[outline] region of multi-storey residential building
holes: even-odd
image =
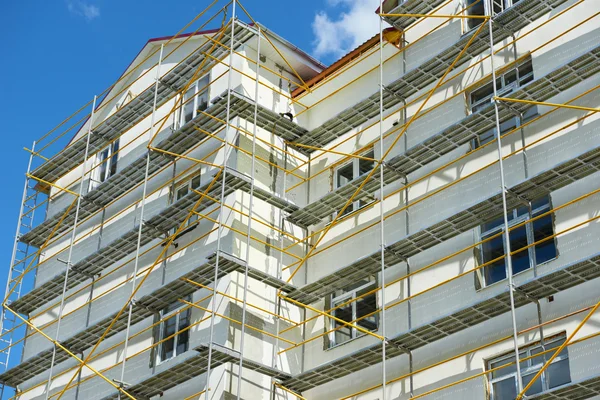
[[[2,398],[137,399],[497,399],[590,399],[600,395],[599,335],[600,217],[600,90],[600,3],[593,0],[385,0],[377,11],[388,26],[328,68],[246,15],[239,3],[214,6],[194,20],[184,34],[150,40],[116,83],[58,127],[33,144],[2,317]]]

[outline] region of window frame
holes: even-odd
[[[525,60],[519,62],[515,65],[511,65],[506,68],[500,73],[496,74],[496,83],[498,96],[505,96],[533,81],[535,78],[532,59],[529,55]],[[493,86],[491,93],[475,101],[473,99],[473,95],[484,88],[493,84],[491,78],[483,83],[465,91],[465,96],[469,114],[477,113],[488,104],[493,96]],[[512,82],[508,79],[513,72],[517,75]],[[527,73],[522,74],[523,71]]]
[[[109,144],[101,151],[97,153],[98,165],[96,169],[95,180],[96,187],[109,179],[109,178],[117,173],[120,143],[120,138],[118,138]]]
[[[172,359],[189,350],[190,338],[190,329],[187,329],[187,341],[185,345],[185,350],[178,352],[179,343],[178,342],[179,338],[182,333],[178,333],[181,331],[180,323],[183,318],[187,318],[187,325],[182,328],[185,328],[191,326],[191,306],[185,310],[181,310],[186,304],[176,301],[165,308],[159,312],[159,320],[163,320],[158,327],[156,339],[157,346],[156,357],[156,365],[160,365],[162,363]],[[175,316],[175,325],[176,327],[175,336],[167,341],[163,341],[166,337],[171,335],[166,335],[165,331],[167,327],[167,322]],[[173,345],[172,349],[173,354],[169,357],[163,359],[163,350],[165,343],[173,339]],[[191,301],[191,294],[183,298],[184,300]]]
[[[516,4],[521,0],[492,0],[495,6],[497,6],[501,9],[498,11],[494,11],[493,16],[497,15],[503,12],[512,7]],[[483,19],[466,19],[463,24],[463,34],[466,34],[474,30],[481,25],[484,21]],[[483,14],[472,14],[468,11],[472,9],[472,7],[464,11],[464,15],[468,16],[471,15],[491,15],[488,9],[486,0],[481,0],[483,7]],[[470,6],[469,0],[464,0],[463,5],[463,10]],[[473,21],[474,25],[470,25]],[[495,3],[498,1],[501,3]]]
[[[197,189],[201,187],[202,181],[201,182],[202,175],[201,171],[197,170],[179,181],[174,185],[172,187],[171,204],[174,204],[182,198],[188,195],[192,192],[192,189]],[[192,214],[188,219],[186,225],[182,231],[173,239],[176,240],[183,235],[196,228],[197,224],[192,225],[198,218],[197,214]],[[187,189],[186,193],[182,197],[178,198],[178,194],[183,187]],[[171,235],[175,233],[178,227],[175,227],[171,233]],[[197,181],[197,186],[194,186],[194,181]]]
[[[527,243],[528,249],[521,252],[527,251],[529,266],[522,271],[516,272],[513,271],[513,276],[528,271],[559,258],[559,252],[555,236],[544,243],[550,242],[554,244],[555,256],[547,260],[539,262],[535,254],[537,245],[531,246],[535,241],[535,231],[534,226],[535,222],[542,220],[547,217],[551,217],[552,230],[554,235],[555,229],[555,214],[552,212],[545,217],[524,224],[517,229],[525,228]],[[553,209],[551,197],[549,193],[547,196],[542,196],[533,201],[532,200],[531,219],[528,208],[523,214],[518,213],[524,206],[517,207],[508,211],[510,215],[508,223],[509,228],[530,220]],[[487,238],[495,235],[500,232],[504,232],[504,221],[502,215],[494,220],[485,222],[479,226],[479,241],[482,242]],[[482,268],[477,269],[476,274],[476,278],[479,285],[479,289],[483,289],[505,281],[508,277],[488,283],[486,277],[486,269],[493,266],[493,263]],[[483,247],[486,243],[481,243],[477,247],[480,256],[476,257],[479,265],[481,265],[492,260],[485,260]],[[484,231],[482,226],[498,220],[498,224]],[[504,256],[506,253],[504,234],[496,238],[501,240]],[[546,197],[548,201],[537,207],[533,208],[534,203]],[[506,256],[502,261],[506,269]],[[511,247],[511,253],[516,250]],[[509,235],[515,233],[514,229]]]
[[[566,339],[566,332],[553,335],[544,339],[544,344],[538,341],[524,345],[519,347],[519,359],[535,356],[534,351],[540,349],[544,352],[544,348],[557,349]],[[514,371],[510,372],[499,377],[493,378],[491,373],[487,373],[486,377],[488,388],[488,399],[493,400],[502,400],[494,398],[494,384],[512,378],[516,388],[517,384],[517,380],[516,367]],[[530,376],[534,375],[538,372],[553,353],[549,352],[542,356],[542,362],[533,364],[535,357],[524,361],[520,361],[520,364],[526,363],[525,368],[521,367],[521,373],[522,377]],[[514,358],[514,349],[505,353],[484,360],[484,365],[485,371],[493,370],[492,364],[497,364],[502,365]],[[539,379],[542,385],[542,389],[540,393],[551,389],[550,384],[548,370],[546,369],[542,374]],[[554,359],[550,365],[566,360],[569,360],[568,347],[564,347],[566,348]],[[572,381],[570,367],[570,363],[566,362],[569,367],[569,381]],[[549,347],[554,344],[559,344],[554,347]],[[497,371],[501,372],[502,368]]]
[[[356,299],[363,292],[368,289],[373,289],[378,287],[378,280],[376,276],[368,276],[369,282],[349,290],[339,289],[345,292],[336,296],[333,292],[329,297],[329,309],[335,308],[337,304],[342,304],[351,299]],[[365,333],[359,331],[355,328],[351,328],[351,337],[344,341],[337,343],[336,340],[336,331],[332,331],[333,329],[337,328],[335,320],[329,318],[329,322],[326,326],[326,330],[330,331],[326,338],[327,342],[326,346],[326,350],[340,346],[366,335]],[[350,304],[352,308],[352,321],[357,320],[357,301],[354,301]],[[364,297],[374,296],[377,307],[376,310],[380,309],[378,292],[377,292]],[[379,328],[379,312],[374,315],[376,327],[372,332],[376,332]],[[334,316],[335,310],[331,312]]]
[[[375,162],[353,157],[352,160],[333,168],[333,192],[343,187],[364,175],[369,173],[375,165]],[[346,216],[358,211],[373,202],[375,200],[362,199],[364,200],[356,200],[344,210],[342,217]],[[352,173],[353,177],[347,182],[343,184],[340,184],[339,179],[338,172],[350,165],[352,165]],[[360,173],[361,166],[361,162],[366,162],[374,164],[367,172]],[[375,158],[374,153],[374,148],[371,148],[361,154],[364,157]],[[341,209],[333,213],[333,217],[334,219]]]
[[[204,111],[210,106],[210,91],[211,87],[210,82],[211,73],[209,72],[201,77],[189,87],[187,91],[181,94],[181,103],[178,121],[180,128],[198,116],[198,101],[206,92],[206,107],[201,110]],[[186,121],[186,107],[190,105],[190,102],[192,107],[192,115],[190,119]],[[189,101],[189,98],[185,99],[190,90],[194,89],[193,100]],[[203,81],[204,83],[200,86]]]

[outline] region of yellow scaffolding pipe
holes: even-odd
[[[328,227],[324,231],[322,235],[306,254],[306,255],[292,273],[288,279],[288,283],[292,279],[306,261],[317,248],[319,244],[335,224],[335,223],[343,214],[347,207],[351,204],[353,200],[371,178],[399,140],[417,117],[438,88],[444,83],[446,77],[452,70],[456,64],[470,46],[474,40],[479,34],[485,24],[481,24],[476,31],[471,37],[465,46],[453,61],[439,80],[429,92],[426,98],[409,121],[393,141],[386,152],[382,155],[380,160],[376,164],[350,198],[341,209]]]

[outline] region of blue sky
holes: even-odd
[[[33,140],[37,139],[116,80],[149,38],[174,34],[208,4],[208,0],[146,1],[120,0],[8,0],[0,4],[0,34],[3,43],[0,64],[0,113],[4,146],[0,163],[3,171],[3,194],[0,198],[0,217],[3,222],[0,231],[0,282],[4,288],[12,247],[28,156],[23,147],[30,147]],[[257,20],[298,46],[326,63],[330,63],[377,32],[378,22],[374,12],[380,0],[307,0],[300,2],[273,0],[246,0],[241,2]]]

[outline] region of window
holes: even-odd
[[[210,75],[207,74],[189,87],[187,92],[183,95],[183,103],[180,120],[180,126],[182,126],[197,116],[202,111],[207,109],[209,102],[209,91],[208,87],[210,80]]]
[[[332,311],[332,315],[344,321],[349,322],[368,330],[373,331],[377,330],[378,326],[378,314],[372,314],[378,309],[376,293],[370,294],[355,301],[348,303],[350,300],[355,299],[368,292],[372,291],[376,286],[376,281],[374,277],[370,277],[359,281],[353,285],[344,289],[335,291],[331,298],[331,308],[344,305]],[[330,330],[341,328],[330,333],[329,339],[329,348],[343,343],[362,335],[361,332],[340,322],[330,319]]]
[[[467,15],[480,16],[486,15],[486,4],[487,0],[466,0],[465,5]],[[498,14],[504,11],[520,1],[521,0],[491,0],[494,15]],[[467,19],[467,30],[469,31],[477,27],[483,23],[485,19],[476,18],[471,19]]]
[[[547,350],[556,349],[565,341],[565,333],[545,339],[543,347],[539,341],[519,350],[520,365],[524,386],[528,384],[554,352],[551,351],[541,355],[535,356]],[[566,347],[553,361],[526,393],[528,396],[566,384],[571,381],[568,355],[568,351]],[[516,366],[513,364],[492,372],[488,375],[490,394],[490,400],[513,400],[517,397]],[[514,350],[502,356],[497,357],[487,362],[487,371],[515,361]]]
[[[118,155],[119,147],[119,138],[112,143],[113,144],[107,146],[99,155],[99,160],[100,164],[98,168],[98,176],[97,181],[101,183],[107,180],[111,176],[115,174],[117,170]]]
[[[496,81],[498,96],[505,96],[520,87],[534,80],[532,64],[530,59],[512,68],[501,74],[497,74]],[[472,113],[476,112],[490,104],[490,100],[494,95],[493,84],[491,81],[467,93],[467,97],[469,101],[470,108]]]
[[[201,176],[199,172],[185,179],[185,181],[181,182],[176,186],[173,198],[173,204],[189,194],[193,189],[199,189],[201,182]],[[186,227],[191,225],[195,221],[199,218],[196,214],[192,214],[187,220]],[[174,228],[174,231],[178,228]]]
[[[471,146],[472,150],[476,149],[494,140],[495,136],[496,129],[495,127],[484,132],[479,134],[476,138],[472,140]],[[500,124],[501,132],[501,136],[513,130],[518,127],[520,122],[518,117],[514,117],[509,119]],[[533,106],[526,111],[523,115],[523,123],[538,115],[537,106]]]
[[[356,158],[353,158],[353,160],[335,169],[334,174],[334,188],[337,189],[344,186],[359,177],[371,171],[375,165],[374,161]],[[362,199],[354,202],[345,209],[343,215],[351,213],[363,207],[371,202],[370,200]],[[371,150],[361,155],[374,160],[374,150]]]
[[[158,341],[161,343],[158,346],[158,363],[162,362],[181,354],[188,350],[189,344],[189,328],[182,332],[181,331],[190,326],[191,308],[185,310],[180,312],[176,311],[185,304],[177,301],[161,311],[160,316],[161,319],[167,318],[160,324],[159,329]],[[186,300],[191,301],[190,296]]]
[[[514,252],[542,239],[552,236],[554,233],[552,213],[510,231],[510,243],[511,251]],[[528,269],[534,265],[538,265],[553,259],[557,257],[556,242],[550,239],[512,255],[512,263],[513,275]],[[506,254],[503,234],[481,244],[481,263],[487,263]],[[483,284],[486,286],[506,279],[505,257],[483,267]],[[481,240],[491,237],[504,230],[504,221],[502,216],[493,221],[481,225]],[[519,207],[508,212],[509,227],[519,224],[529,219],[528,207]],[[547,195],[531,203],[533,217],[547,212],[550,208],[550,200]]]

